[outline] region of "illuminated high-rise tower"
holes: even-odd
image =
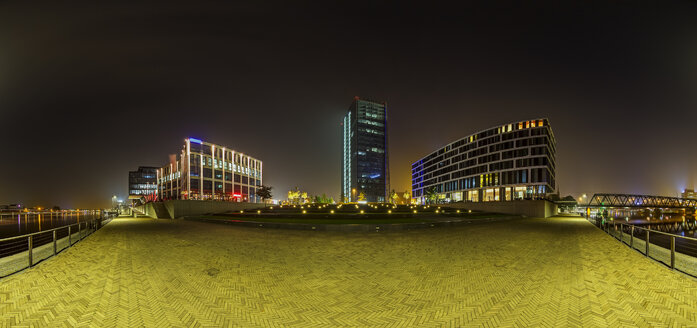
[[[365,195],[365,202],[383,202],[388,200],[389,192],[389,170],[387,132],[387,122],[386,103],[366,100],[355,97],[342,123],[343,131],[343,149],[341,200],[354,202],[359,200],[361,194]]]

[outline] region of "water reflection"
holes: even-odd
[[[72,212],[62,211],[57,212],[6,214],[0,214],[0,238],[4,238],[19,235],[43,231],[75,223],[88,221],[100,216],[98,211],[91,211],[83,213],[79,212]]]

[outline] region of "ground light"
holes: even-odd
[[[257,214],[260,214],[262,212],[259,210],[257,210]]]
[[[460,210],[456,210],[456,213],[460,213]]]
[[[388,210],[387,213],[390,214],[392,213],[391,210]]]
[[[360,214],[364,214],[364,210],[360,210]]]
[[[330,214],[334,214],[334,210],[330,210]]]
[[[244,213],[243,209],[242,211],[241,209],[240,213]]]
[[[414,210],[413,213],[417,213],[417,210]]]
[[[305,210],[303,210],[302,213],[305,214],[308,212]]]

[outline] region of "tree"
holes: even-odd
[[[399,198],[398,194],[396,193],[394,189],[390,192],[390,200],[393,204],[397,204],[396,203]]]
[[[298,202],[300,198],[301,194],[298,188],[296,187],[295,186],[295,190],[292,190],[288,191],[288,198],[289,202],[294,203],[294,204]]]
[[[327,198],[326,194],[323,193],[321,197],[321,202],[324,203],[330,203],[329,199]]]
[[[405,203],[408,205],[409,204],[410,204],[411,193],[409,191],[405,191],[404,194]]]
[[[315,203],[319,203],[317,204],[323,203],[323,199],[318,195],[315,195],[313,201]]]
[[[366,196],[364,192],[360,192],[358,197],[358,201],[365,201]]]
[[[336,202],[334,200],[333,197],[329,197],[328,202],[328,203],[333,204]]]
[[[307,192],[303,192],[300,194],[300,198],[302,201],[302,203],[310,202],[309,201]]]
[[[430,204],[434,203],[437,197],[437,192],[435,187],[430,187],[432,188],[427,189],[425,194],[428,204]]]
[[[271,194],[272,187],[262,185],[257,189],[256,194],[258,196],[265,202],[267,200],[272,198],[272,192]]]

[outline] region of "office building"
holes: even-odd
[[[143,199],[148,200],[155,200],[157,193],[157,167],[140,166],[137,171],[129,171],[129,199],[134,200],[139,200]]]
[[[256,195],[256,189],[262,185],[262,162],[245,154],[231,149],[194,138],[187,138],[179,155],[170,155],[170,163],[164,166],[158,170],[158,188],[160,199],[165,200],[175,199],[208,200],[247,202],[257,202],[261,201]]]
[[[343,120],[343,151],[341,191],[341,197],[343,201],[351,201],[384,202],[388,200],[389,192],[389,169],[387,139],[387,122],[386,103],[355,98]]]
[[[441,147],[412,164],[412,197],[421,204],[430,203],[501,201],[524,199],[541,199],[555,192],[556,142],[550,125],[547,119],[535,119],[496,126],[460,139]]]

